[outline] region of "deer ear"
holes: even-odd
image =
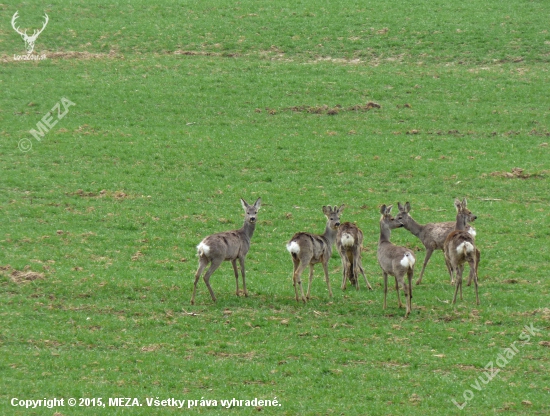
[[[383,204],[380,209],[380,213],[383,215],[385,215],[386,210],[386,206],[387,205]]]
[[[246,208],[250,206],[249,205],[245,200],[241,198],[240,201],[241,199],[241,204],[244,210],[246,211],[248,209]]]
[[[411,207],[409,202],[407,201],[405,205],[405,212],[408,213],[410,212]]]
[[[398,202],[398,208],[400,212],[404,212],[405,209],[403,205],[402,206],[400,202]]]
[[[467,202],[466,198],[463,198],[462,204],[463,208],[466,208],[467,206]]]
[[[455,198],[454,204],[457,211],[460,211],[462,205],[459,199],[457,198]]]
[[[342,204],[337,210],[338,215],[340,215],[343,211],[345,208],[345,204]]]
[[[393,205],[389,205],[386,209],[386,213],[389,215],[391,212]]]
[[[261,198],[258,198],[254,204],[254,206],[256,209],[257,212],[260,209],[261,205]]]

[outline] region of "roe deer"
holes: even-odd
[[[360,272],[365,280],[367,287],[371,290],[373,290],[365,275],[361,260],[361,250],[363,239],[363,233],[354,223],[346,222],[339,225],[336,240],[336,245],[341,258],[343,270],[343,277],[341,289],[346,291],[346,286],[347,280],[359,290],[359,285],[358,278]]]
[[[435,250],[443,250],[444,243],[447,237],[455,228],[456,222],[450,222],[430,223],[423,225],[416,222],[409,214],[411,207],[409,201],[402,205],[398,202],[399,213],[395,218],[402,223],[404,228],[420,239],[426,250],[426,253],[421,272],[416,284],[420,284],[426,267],[432,255]],[[476,233],[474,228],[467,224],[466,230],[475,237]],[[478,217],[471,215],[467,218],[467,222],[472,222]],[[474,272],[470,269],[470,278],[467,286],[469,286]],[[477,251],[478,261],[480,253]],[[453,282],[451,274],[451,284],[455,283]]]
[[[238,274],[236,261],[239,260],[243,284],[243,294],[248,297],[245,280],[245,259],[250,247],[250,241],[255,229],[257,213],[261,205],[261,198],[258,198],[253,205],[249,205],[245,200],[241,198],[241,203],[245,213],[244,224],[240,229],[226,232],[219,233],[208,236],[199,243],[197,247],[199,259],[199,266],[195,276],[194,285],[191,304],[194,304],[196,290],[198,281],[205,267],[210,263],[211,265],[204,275],[203,279],[209,291],[213,301],[215,302],[216,298],[209,282],[210,277],[223,261],[231,261],[236,279],[236,295],[239,296]]]
[[[310,297],[310,287],[312,282],[314,265],[318,263],[322,263],[330,298],[332,296],[332,292],[329,279],[328,268],[328,262],[332,253],[332,246],[335,241],[338,228],[340,224],[340,216],[344,208],[344,204],[339,207],[323,206],[323,212],[327,218],[326,228],[324,234],[318,235],[305,232],[296,233],[291,239],[286,246],[288,251],[291,253],[293,262],[293,282],[295,293],[296,301],[299,301],[297,285],[299,286],[301,294],[301,299],[305,304]],[[301,279],[302,272],[309,265],[310,269],[308,287],[306,297],[304,294]]]
[[[385,310],[387,306],[386,302],[388,286],[388,274],[395,277],[399,309],[403,306],[401,302],[399,291],[399,285],[403,288],[406,298],[406,309],[405,318],[407,318],[412,309],[412,280],[414,272],[414,265],[416,260],[413,252],[407,248],[395,245],[390,242],[391,230],[396,228],[403,227],[403,224],[391,216],[392,205],[388,206],[382,205],[380,212],[382,216],[380,220],[380,235],[377,253],[378,262],[383,272],[384,282],[384,302],[383,307]],[[408,284],[404,281],[404,274],[407,274]]]
[[[461,203],[459,199],[455,199],[455,205],[457,212],[455,230],[449,234],[444,243],[444,251],[446,264],[452,279],[452,274],[456,274],[456,285],[452,303],[455,304],[458,291],[460,290],[460,298],[462,301],[462,275],[465,261],[469,263],[471,272],[473,269],[473,278],[477,305],[479,305],[477,269],[476,265],[478,256],[478,252],[475,246],[474,238],[469,232],[465,231],[467,223],[471,213],[467,208],[467,202],[465,197]]]

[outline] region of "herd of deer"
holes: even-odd
[[[474,244],[475,230],[468,224],[477,218],[468,209],[466,200],[455,199],[457,214],[455,222],[430,223],[425,225],[418,224],[409,214],[411,207],[408,201],[403,206],[398,202],[399,213],[394,218],[391,214],[392,206],[381,206],[380,233],[377,254],[378,262],[383,272],[384,284],[384,301],[383,308],[386,309],[386,301],[388,286],[388,275],[394,276],[399,307],[402,307],[399,289],[403,289],[406,299],[406,317],[411,313],[412,281],[416,259],[412,250],[390,243],[391,229],[403,227],[420,239],[426,249],[426,254],[421,272],[416,284],[420,284],[427,264],[434,250],[443,250],[446,264],[451,280],[455,287],[452,303],[456,302],[458,291],[462,301],[462,275],[465,263],[469,263],[470,269],[468,287],[473,280],[477,303],[479,305],[477,268],[481,254]],[[343,275],[341,289],[345,291],[348,281],[359,290],[359,273],[361,273],[368,288],[372,290],[361,263],[361,250],[363,239],[363,233],[355,224],[348,222],[340,224],[340,217],[344,209],[344,204],[339,207],[323,206],[323,212],[327,219],[325,232],[320,235],[304,232],[295,233],[286,246],[292,257],[293,265],[293,282],[296,300],[306,302],[310,297],[310,289],[313,276],[314,265],[318,263],[322,264],[330,298],[332,294],[328,271],[328,262],[332,253],[332,247],[335,243],[342,261]],[[199,260],[199,266],[195,276],[191,304],[194,304],[197,284],[205,268],[210,265],[203,278],[213,300],[216,298],[209,282],[211,276],[223,261],[231,261],[236,279],[236,294],[239,295],[239,283],[237,265],[238,259],[243,282],[243,294],[248,297],[245,278],[245,259],[250,247],[250,241],[255,229],[256,217],[261,204],[260,197],[252,206],[241,198],[241,203],[245,213],[244,225],[240,229],[211,235],[202,240],[197,247]],[[300,276],[309,265],[309,280],[305,296]],[[407,282],[403,279],[407,276]]]

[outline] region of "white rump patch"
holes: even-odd
[[[469,242],[463,242],[457,247],[456,251],[460,254],[466,252],[464,253],[469,253],[473,251],[474,250],[474,246]]]
[[[347,247],[353,247],[354,243],[354,239],[353,236],[348,233],[344,233],[341,238],[341,240],[342,246]]]
[[[470,227],[468,231],[468,233],[474,237],[476,236],[476,232],[474,228],[472,227]]]
[[[288,243],[286,247],[287,249],[290,253],[299,254],[300,250],[300,248],[297,242],[295,241],[290,241],[292,242]]]
[[[415,263],[415,259],[413,255],[409,252],[406,252],[404,256],[400,262],[401,265],[406,268],[411,268],[413,267]]]
[[[208,256],[210,251],[210,247],[203,242],[205,241],[202,241],[197,247],[198,255],[201,256],[203,255]]]

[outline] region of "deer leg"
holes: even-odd
[[[195,301],[195,297],[197,286],[197,284],[199,280],[201,275],[208,263],[208,259],[205,259],[207,258],[201,256],[199,259],[199,266],[197,271],[195,275],[193,291],[191,302],[190,301],[191,305],[194,305]]]
[[[460,282],[460,299],[462,302],[463,298],[462,284],[463,282],[463,272],[464,266],[463,264],[458,267],[457,279],[457,283]]]
[[[314,270],[314,265],[310,263],[309,266],[309,276],[307,292],[306,297],[309,301],[310,297],[310,288],[313,280]]]
[[[480,252],[476,247],[475,254],[475,262],[473,267],[475,270],[475,274],[477,275],[479,260],[480,262]],[[472,270],[472,263],[468,263],[470,264],[470,268],[469,279],[467,285],[468,286],[470,286],[473,279],[474,273]]]
[[[353,274],[355,281],[355,286],[356,290],[359,290],[359,278],[358,280],[359,272],[359,266],[358,261],[357,250],[354,250],[351,261],[351,265],[352,269],[351,270]]]
[[[407,309],[405,317],[408,317],[412,310],[412,285],[413,271],[414,270],[410,269],[407,271],[408,285],[405,285],[406,289],[407,301]]]
[[[426,255],[424,260],[423,265],[419,278],[416,283],[416,285],[419,285],[421,283],[425,269],[433,253],[434,249],[426,247]]]
[[[216,303],[216,298],[212,289],[209,282],[210,277],[214,272],[221,264],[223,261],[223,259],[214,258],[216,259],[212,259],[210,268],[207,271],[203,277],[203,279],[211,295],[212,300]]]
[[[239,279],[238,272],[237,268],[236,259],[232,259],[234,260],[231,260],[231,264],[232,264],[236,281],[236,295],[239,296]]]
[[[450,266],[449,266],[451,270],[451,273],[455,273],[453,274],[457,275],[457,281],[455,287],[454,296],[452,302],[452,304],[454,304],[456,303],[456,299],[459,288],[458,280],[458,276],[455,269]]]
[[[388,282],[388,276],[386,272],[383,272],[384,286],[384,298],[383,307],[384,311],[387,307],[387,303],[386,300],[387,300]]]
[[[301,278],[302,273],[305,268],[307,263],[303,262],[305,261],[300,261],[296,268],[294,272],[294,282],[296,295],[296,299],[299,303],[298,293],[297,290],[296,285],[298,285],[300,290],[301,296],[302,301],[305,303],[307,302],[306,295],[305,297],[302,285]]]
[[[298,291],[296,285],[296,272],[299,264],[299,260],[298,260],[293,256],[292,255],[293,265],[293,272],[292,276],[293,280],[293,285],[295,292],[295,297],[296,301],[299,301],[298,295]]]
[[[397,294],[398,302],[398,307],[401,308],[403,307],[400,297],[400,291],[398,279],[399,278],[395,277],[395,285]]]
[[[331,297],[332,299],[333,294],[331,289],[328,271],[328,258],[327,260],[322,262],[325,275],[325,278],[327,285],[329,293],[329,297]]]
[[[480,302],[478,292],[478,282],[477,265],[477,261],[475,263],[475,268],[474,266],[475,271],[473,279],[474,279],[474,284],[476,299],[476,304],[480,306]],[[476,260],[480,260],[478,255]],[[476,254],[480,254],[478,250]]]
[[[243,281],[243,292],[245,297],[248,297],[248,294],[246,286],[245,275],[245,258],[243,257],[239,257],[239,261],[241,270],[241,273]]]
[[[347,263],[348,263],[347,255],[344,253],[340,253],[341,255],[341,260],[343,272],[343,277],[342,281],[341,290],[346,290],[346,286],[348,278],[348,267]]]
[[[369,282],[366,276],[360,260],[358,257],[357,264],[359,271],[363,276],[365,280],[367,286],[369,290],[372,290],[372,287]],[[358,277],[358,272],[357,275]]]

